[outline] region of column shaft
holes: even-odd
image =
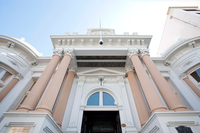
[[[183,79],[188,85],[195,93],[200,99],[200,90],[194,85],[196,84],[193,84],[191,80],[187,77]]]
[[[40,99],[49,82],[49,81],[51,78],[57,66],[60,61],[61,57],[57,55],[54,55],[53,57],[45,69],[40,77],[37,81],[28,95],[22,104],[18,109],[18,111],[29,111],[34,110]]]
[[[163,104],[153,85],[144,68],[138,57],[139,56],[135,54],[130,57],[132,61],[134,67],[138,76],[138,78],[142,87],[143,91],[149,105],[151,112],[151,113],[159,111],[165,111],[166,109],[166,108]]]
[[[127,73],[129,82],[131,89],[132,93],[136,106],[140,121],[142,127],[144,125],[149,118],[149,116],[147,108],[145,104],[145,102],[142,95],[139,87],[135,77],[133,71],[128,71]]]
[[[19,80],[19,79],[15,77],[16,78],[13,78],[11,82],[0,92],[0,103],[12,89],[17,83]]]
[[[62,60],[60,65],[58,69],[53,77],[53,78],[48,87],[47,90],[44,95],[41,101],[41,102],[37,108],[36,111],[42,112],[46,112],[50,114],[51,116],[52,114],[52,110],[58,94],[63,81],[65,75],[69,64],[71,60],[71,56],[67,55],[65,55]]]
[[[170,110],[175,110],[175,111],[179,110],[183,110],[187,108],[180,102],[180,101],[167,82],[164,78],[161,73],[157,68],[156,66],[150,58],[148,54],[146,54],[142,56],[142,61],[143,59],[144,63],[146,66],[152,77],[152,78],[154,81],[161,94],[164,99]]]
[[[68,100],[70,93],[74,78],[75,74],[75,72],[73,71],[69,71],[65,82],[62,90],[57,103],[56,106],[55,110],[53,114],[53,117],[55,121],[56,121],[59,126],[62,126],[62,123],[64,115]]]

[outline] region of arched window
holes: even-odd
[[[114,98],[109,94],[105,92],[103,92],[103,106],[114,106],[114,102],[115,102]]]
[[[87,105],[90,106],[99,106],[99,92],[92,94],[89,98],[87,102]]]
[[[190,74],[199,84],[200,81],[200,68]]]
[[[87,106],[114,106],[115,102],[114,98],[109,94],[106,92],[105,92],[99,91],[101,92],[97,92],[93,94],[89,97],[87,102]]]

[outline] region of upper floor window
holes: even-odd
[[[197,82],[200,82],[200,68],[190,74]]]
[[[114,98],[109,94],[105,92],[99,91],[101,92],[97,92],[93,94],[89,97],[87,102],[87,106],[114,106],[115,102]]]

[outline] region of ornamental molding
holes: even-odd
[[[54,49],[53,52],[54,55],[57,55],[61,57],[63,52],[63,50],[61,49]]]
[[[164,63],[165,66],[170,66],[171,64],[167,59]]]
[[[36,60],[33,60],[31,63],[32,66],[37,66],[38,64]]]
[[[75,57],[74,52],[75,51],[71,48],[67,48],[69,49],[65,48],[63,49],[54,49],[53,52],[54,55],[57,55],[61,57],[65,55],[68,55],[72,57],[73,59]]]
[[[124,67],[126,68],[125,69],[126,73],[130,71],[133,71],[133,66],[129,65]]]
[[[23,75],[20,73],[16,75],[15,78],[19,79],[19,80],[23,79]]]
[[[70,56],[74,59],[75,55],[74,54],[74,50],[72,49],[64,49],[63,51],[63,55],[67,55],[66,54]]]
[[[149,55],[149,49],[143,48],[145,49],[139,49],[140,54],[140,58],[141,57],[145,55]]]
[[[15,44],[14,43],[8,42],[8,43],[7,47],[10,48],[14,48],[15,46]]]
[[[129,58],[133,55],[138,55],[139,51],[138,49],[134,48],[130,49],[128,49],[128,54]]]
[[[195,48],[196,46],[196,42],[194,41],[189,43],[188,42],[188,46],[191,48]]]
[[[189,77],[188,76],[186,73],[182,73],[179,77],[180,79],[184,79]]]
[[[75,65],[71,65],[70,63],[69,70],[70,71],[76,72],[77,68],[77,66]]]

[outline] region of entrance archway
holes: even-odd
[[[81,131],[81,133],[122,133],[120,120],[119,113],[118,111],[84,111],[83,116]]]

